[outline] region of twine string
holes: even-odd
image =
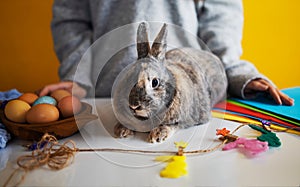
[[[21,177],[14,186],[17,186],[22,183],[25,178],[26,174],[30,171],[34,169],[39,168],[46,164],[51,169],[55,170],[59,170],[64,168],[73,163],[74,159],[74,155],[76,152],[76,146],[74,141],[70,140],[60,145],[55,137],[46,133],[37,144],[37,149],[32,151],[31,155],[23,155],[17,158],[17,165],[20,167],[14,170],[14,171],[7,180],[3,186],[7,186],[17,172],[21,171],[25,172],[21,176]],[[46,144],[42,146],[42,144]]]
[[[176,154],[180,155],[185,154],[196,154],[207,153],[212,152],[222,147],[228,140],[228,139],[223,140],[221,143],[212,148],[208,149],[204,149],[188,151],[178,150],[180,151],[160,151],[140,150],[118,149],[113,148],[87,149],[83,149],[77,148],[75,142],[71,140],[69,140],[62,144],[59,143],[55,136],[46,133],[37,144],[37,149],[32,151],[31,155],[24,155],[20,156],[17,160],[17,165],[19,166],[10,176],[4,185],[5,187],[19,170],[23,170],[24,172],[20,179],[15,186],[19,185],[25,178],[26,174],[30,171],[37,168],[47,165],[50,169],[55,170],[59,170],[64,168],[70,165],[74,160],[75,153],[80,152],[108,152],[131,153],[156,154]],[[249,124],[240,124],[232,133],[232,134],[242,127]]]
[[[42,166],[46,164],[52,169],[58,170],[63,168],[67,166],[73,162],[74,156],[75,151],[76,153],[76,148],[75,143],[71,140],[68,141],[61,145],[60,145],[55,137],[51,135],[47,134],[45,134],[39,142],[36,150],[33,150],[31,155],[25,155],[21,156],[17,159],[17,163],[19,167],[29,171]],[[41,149],[40,146],[44,142],[46,142],[46,146],[45,144]],[[71,147],[68,145],[70,143]]]

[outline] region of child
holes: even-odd
[[[106,65],[104,70],[100,77],[95,81],[95,77],[89,77],[95,75],[99,69],[93,67],[93,65],[78,69],[77,68],[81,58],[90,46],[99,38],[110,31],[128,24],[145,21],[157,21],[175,25],[200,38],[207,45],[211,52],[220,58],[224,65],[229,83],[228,94],[246,99],[254,96],[258,92],[267,92],[273,97],[277,104],[293,105],[293,100],[281,92],[249,62],[240,60],[243,19],[243,13],[242,0],[211,0],[207,1],[193,0],[135,0],[119,1],[97,0],[55,0],[53,7],[52,31],[54,40],[55,50],[61,64],[59,70],[59,74],[61,82],[45,86],[40,92],[40,95],[46,95],[50,92],[57,89],[66,89],[81,97],[109,97],[114,79],[122,69],[118,61]],[[186,47],[187,36],[184,33],[177,38],[182,47]],[[73,80],[76,72],[83,77],[79,80]],[[132,57],[133,54],[128,53],[123,55],[124,58]],[[121,70],[112,72],[112,70],[117,67]],[[201,44],[193,47],[201,48]]]

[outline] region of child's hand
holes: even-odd
[[[43,88],[41,90],[37,91],[38,95],[41,96],[47,95],[51,92],[55,90],[62,89],[69,91],[71,94],[73,91],[73,95],[79,97],[77,98],[82,98],[86,96],[86,90],[80,86],[75,82],[69,81],[64,81],[66,82],[61,82],[48,85],[47,85]]]
[[[263,92],[267,92],[270,94],[277,104],[281,105],[282,104],[288,105],[290,106],[294,104],[294,100],[276,88],[271,84],[267,81],[263,79],[257,79],[253,80],[249,83],[247,85],[244,91],[246,96],[248,94],[254,94],[252,93],[263,91]]]

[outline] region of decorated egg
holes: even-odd
[[[25,123],[26,121],[26,115],[27,111],[29,111],[31,107],[27,102],[21,100],[15,99],[17,100],[12,100],[7,103],[4,109],[5,116],[10,120],[14,122],[21,123]]]
[[[80,101],[77,97],[73,96],[67,96],[65,97],[59,101],[58,106],[59,110],[64,118],[66,118],[72,116],[77,113],[80,112],[82,105]]]
[[[58,102],[63,98],[67,96],[69,96],[72,94],[66,90],[60,89],[58,90],[54,90],[56,91],[51,92],[50,96],[54,98]]]
[[[49,96],[42,96],[40,97],[36,100],[35,101],[32,105],[33,106],[40,104],[50,104],[56,106],[57,104],[57,102],[53,97]]]
[[[59,112],[57,108],[54,105],[45,103],[40,103],[42,104],[39,104],[32,106],[30,110],[29,109],[26,115],[26,121],[29,123],[46,123],[55,121],[59,119]]]
[[[33,104],[36,99],[38,99],[38,95],[37,95],[33,93],[25,93],[21,95],[18,99],[26,102],[30,105]]]

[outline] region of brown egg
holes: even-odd
[[[32,105],[34,101],[38,98],[38,95],[34,94],[35,93],[31,93],[27,92],[29,93],[25,93],[21,95],[18,99],[26,102],[31,105]]]
[[[26,118],[25,118],[27,111],[29,111],[31,107],[27,102],[21,100],[15,99],[17,100],[12,100],[7,103],[4,109],[5,116],[10,120],[14,122],[20,123],[24,123],[26,122]]]
[[[69,96],[72,94],[66,90],[60,89],[58,90],[56,90],[51,93],[50,96],[56,99],[57,103],[58,102],[63,98],[67,96]]]
[[[27,113],[26,116],[26,121],[29,123],[45,123],[52,122],[58,120],[59,116],[59,112],[57,108],[54,106],[50,104],[47,104],[44,103],[33,106]]]
[[[59,101],[58,106],[59,109],[64,118],[66,118],[72,116],[77,113],[80,112],[81,108],[82,105],[80,101],[77,97],[73,96],[67,96],[65,97]]]

